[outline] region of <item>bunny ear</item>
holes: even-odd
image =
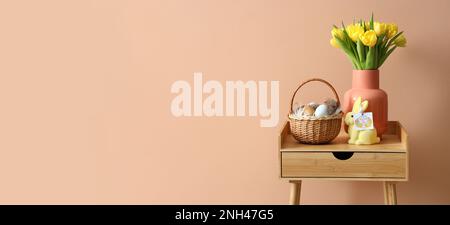
[[[362,102],[362,112],[366,111],[366,110],[368,107],[368,101],[366,100]]]
[[[357,98],[354,103],[353,106],[352,112],[354,113],[358,113],[360,111],[359,108],[360,110],[361,100],[362,100],[360,96],[358,97]]]

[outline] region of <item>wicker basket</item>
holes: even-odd
[[[333,140],[339,134],[341,126],[343,113],[342,112],[336,115],[324,117],[314,118],[316,117],[306,118],[297,118],[292,116],[293,112],[292,110],[294,98],[301,87],[310,82],[314,81],[318,81],[323,83],[327,85],[333,92],[335,96],[338,106],[340,106],[340,101],[337,93],[333,86],[329,83],[322,79],[314,78],[305,81],[301,84],[294,93],[291,100],[289,115],[290,125],[291,132],[295,139],[301,143],[308,144],[324,144],[329,142]]]

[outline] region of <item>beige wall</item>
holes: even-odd
[[[174,118],[170,112],[170,103],[174,95],[169,92],[173,81],[183,79],[192,82],[192,72],[201,71],[207,80],[280,80],[280,123],[285,120],[290,96],[298,83],[312,76],[319,76],[333,83],[341,96],[351,85],[351,66],[343,53],[329,46],[330,28],[333,23],[350,22],[353,18],[368,17],[372,11],[382,20],[397,22],[408,38],[408,47],[395,52],[381,69],[381,86],[389,95],[389,119],[402,121],[411,135],[411,180],[398,185],[398,199],[401,204],[421,203],[450,203],[450,172],[449,117],[450,1],[255,1],[87,1],[1,1],[0,9],[0,203],[217,203],[285,204],[288,198],[288,185],[277,178],[276,128],[259,128],[259,118]],[[360,182],[304,182],[302,202],[313,204],[340,204],[383,203],[381,184]],[[305,99],[328,92],[316,91]]]

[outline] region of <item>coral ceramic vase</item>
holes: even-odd
[[[354,103],[358,96],[361,96],[363,100],[368,100],[369,103],[366,112],[372,112],[373,114],[374,124],[377,131],[378,137],[381,137],[383,133],[387,130],[388,112],[388,99],[387,95],[383,90],[379,89],[379,70],[353,70],[352,88],[345,93],[342,106],[342,110],[346,113],[352,111],[352,107]],[[347,130],[347,126],[345,126],[345,130]]]

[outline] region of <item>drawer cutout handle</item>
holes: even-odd
[[[351,158],[353,156],[354,152],[333,152],[333,156],[337,159],[342,160],[347,160]]]

